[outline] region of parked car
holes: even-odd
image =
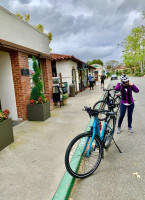
[[[111,80],[117,80],[118,78],[116,74],[112,74],[114,75],[111,75]]]

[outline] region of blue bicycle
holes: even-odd
[[[112,139],[119,150],[121,154],[121,152],[119,148],[115,142],[113,136],[115,128],[116,120],[116,114],[112,112],[105,110],[92,110],[91,108],[85,107],[84,106],[84,110],[89,114],[89,116],[94,118],[93,123],[94,124],[90,127],[90,131],[80,134],[73,139],[70,143],[66,151],[65,158],[65,164],[66,168],[70,175],[71,175],[76,178],[80,178],[82,179],[87,177],[91,175],[98,167],[101,161],[101,160],[104,156],[104,149],[106,149],[110,146]],[[101,132],[101,130],[100,121],[104,121],[103,127]]]

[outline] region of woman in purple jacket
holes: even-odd
[[[133,84],[129,82],[129,77],[125,75],[122,75],[118,84],[116,85],[115,90],[120,91],[121,91],[121,95],[120,110],[120,116],[118,122],[118,126],[117,133],[120,133],[121,125],[126,112],[126,108],[128,111],[128,131],[131,133],[133,133],[131,123],[132,125],[132,117],[134,106],[134,101],[132,95],[132,91],[135,91],[133,92],[138,93],[139,91],[139,89]]]

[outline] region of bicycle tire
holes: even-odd
[[[105,100],[101,100],[97,102],[96,102],[93,107],[93,110],[97,110],[95,109],[99,110],[103,109],[104,110],[108,110],[108,106]],[[107,109],[106,107],[107,105]]]
[[[116,105],[114,109],[113,107],[113,111],[115,112],[118,112],[120,108],[120,97],[118,95],[114,100],[114,104]]]
[[[96,170],[99,165],[101,161],[102,155],[102,147],[100,138],[96,135],[94,139],[91,147],[91,151],[89,155],[88,157],[86,153],[86,149],[88,150],[88,145],[86,147],[85,151],[83,152],[86,140],[89,139],[88,143],[89,144],[90,141],[92,137],[92,132],[86,132],[88,133],[84,133],[80,134],[73,139],[70,143],[66,151],[65,156],[65,165],[68,172],[72,177],[83,179],[89,176]],[[71,156],[71,150],[74,148],[74,149]],[[90,165],[91,160],[93,163],[95,163]],[[76,148],[75,146],[76,144]],[[97,156],[98,154],[98,158]],[[89,162],[89,166],[88,164]]]
[[[108,149],[112,141],[115,129],[116,122],[116,118],[114,116],[113,118],[109,118],[108,122],[107,120],[107,125],[105,130],[104,141],[104,145],[103,145],[105,149]]]

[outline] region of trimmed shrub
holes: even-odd
[[[34,56],[32,57],[33,61],[33,68],[35,72],[35,73],[32,78],[34,85],[35,85],[32,90],[30,94],[30,100],[39,101],[37,100],[41,97],[43,99],[45,99],[45,96],[41,93],[43,86],[41,82],[39,77],[40,77],[41,72],[39,68],[38,69],[38,65],[35,57]]]

